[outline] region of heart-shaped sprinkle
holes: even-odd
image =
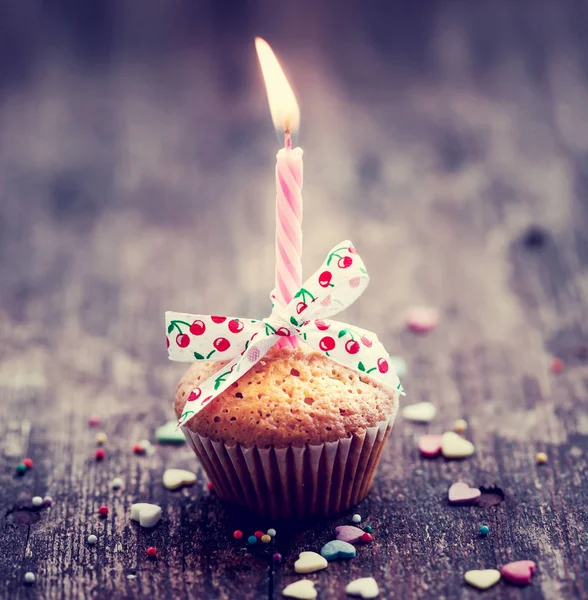
[[[522,585],[530,583],[533,574],[536,569],[536,565],[534,561],[528,560],[521,560],[519,561],[512,562],[502,567],[501,574],[505,579],[511,583]]]
[[[349,583],[346,587],[346,593],[350,595],[360,596],[362,599],[366,600],[376,598],[379,594],[379,588],[377,582],[373,577],[366,577],[357,579]]]
[[[409,329],[417,333],[425,333],[435,328],[439,321],[439,311],[435,308],[423,306],[416,306],[409,309],[406,314],[406,323]]]
[[[442,447],[442,453],[445,458],[452,459],[457,459],[469,457],[474,453],[475,447],[471,442],[463,438],[454,432],[447,432],[442,435],[441,445]]]
[[[429,458],[437,456],[441,452],[442,440],[442,435],[424,435],[419,438],[418,446],[420,451],[422,455]]]
[[[162,508],[156,505],[148,503],[136,503],[131,505],[131,519],[138,522],[143,527],[150,528],[155,526],[161,518],[162,514]]]
[[[314,584],[311,580],[299,580],[287,586],[282,590],[282,594],[287,597],[302,600],[313,600],[318,596]]]
[[[337,540],[333,540],[324,545],[319,553],[330,562],[341,558],[352,558],[356,556],[356,551],[354,546],[344,541]]]
[[[328,564],[327,560],[318,553],[310,551],[306,551],[299,554],[299,559],[295,562],[294,567],[295,571],[302,574],[311,573],[326,568]]]
[[[449,487],[448,496],[449,502],[455,504],[472,502],[481,496],[481,492],[479,489],[471,487],[466,483],[462,482],[456,482]]]
[[[177,421],[170,421],[156,429],[155,435],[158,442],[162,444],[168,443],[169,444],[180,444],[185,442],[185,436],[181,428],[177,428]]]
[[[174,490],[180,488],[180,487],[194,484],[196,480],[196,474],[190,471],[181,469],[167,469],[163,475],[163,486],[169,490]]]
[[[357,542],[361,539],[365,532],[361,529],[354,526],[346,525],[336,527],[336,540],[342,541],[353,544]]]
[[[431,402],[422,402],[404,407],[403,412],[403,416],[406,420],[427,423],[431,421],[436,416],[436,408]]]
[[[466,582],[470,585],[482,590],[488,589],[500,581],[501,575],[499,571],[495,569],[487,569],[483,570],[471,570],[466,572],[464,576]]]

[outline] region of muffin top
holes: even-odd
[[[305,345],[294,348],[272,349],[251,369],[190,420],[186,426],[194,432],[229,445],[240,444],[247,447],[255,445],[259,447],[316,444],[333,441],[364,431],[395,412],[398,405],[398,393],[387,389],[371,378],[343,366]],[[190,393],[198,384],[223,367],[229,361],[196,363],[192,364],[177,385],[175,400],[175,409],[178,419]]]

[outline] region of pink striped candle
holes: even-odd
[[[260,38],[256,38],[255,43],[266,87],[273,122],[277,132],[284,135],[284,148],[277,153],[276,172],[276,253],[275,298],[283,307],[289,303],[302,284],[302,268],[301,264],[302,246],[302,206],[303,152],[301,148],[292,148],[291,135],[298,130],[300,117],[298,105],[292,90],[270,46]],[[292,337],[281,342],[281,346],[289,343],[295,347],[298,338]]]

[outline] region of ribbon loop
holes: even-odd
[[[369,282],[369,277],[362,261],[350,241],[344,241],[330,251],[322,266],[309,278],[286,307],[280,306],[272,292],[272,312],[266,319],[260,320],[166,312],[167,340],[169,358],[176,361],[229,360],[226,365],[192,391],[188,398],[178,424],[183,425],[215,397],[219,395],[261,359],[282,337],[295,336],[332,360],[376,379],[388,388],[404,392],[396,374],[389,363],[389,355],[374,333],[328,318],[349,306],[363,293]]]

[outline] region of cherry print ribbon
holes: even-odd
[[[405,393],[390,363],[388,353],[374,333],[328,318],[349,306],[363,293],[369,282],[369,275],[350,241],[344,241],[330,251],[324,263],[294,296],[293,300],[285,307],[276,302],[272,292],[272,312],[268,318],[260,320],[166,312],[168,356],[171,360],[187,362],[200,361],[230,361],[219,371],[190,392],[178,424],[183,425],[255,365],[283,337],[296,336],[314,349],[321,352],[336,362],[372,377],[387,387]]]

